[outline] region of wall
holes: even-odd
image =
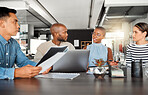
[[[30,50],[30,39],[34,37],[34,25],[28,24],[28,50]]]
[[[92,33],[93,31],[93,29],[90,29],[86,30],[70,30],[66,31],[68,32],[68,40],[66,40],[74,45],[74,40],[79,40],[79,47],[75,47],[76,49],[80,49],[81,47],[81,41],[92,41],[91,31]]]
[[[131,28],[132,26],[131,31],[131,35],[133,30],[134,25],[140,22],[143,22],[148,23],[148,13],[144,15],[146,15],[146,18],[140,19],[136,19],[135,21],[131,22]],[[148,40],[148,37],[145,39]]]
[[[148,23],[148,13],[144,15],[146,15],[146,18],[140,19],[138,19],[134,21],[131,23],[131,27],[133,27],[136,23],[141,22],[143,22]]]

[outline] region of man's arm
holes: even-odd
[[[75,47],[70,43],[68,42],[66,43],[70,51],[71,50],[75,50]]]
[[[25,66],[24,67],[15,69],[14,74],[14,78],[31,78],[37,75],[38,75],[42,68],[40,67],[36,67],[29,65]]]
[[[28,59],[23,52],[22,52],[20,47],[18,43],[16,43],[16,49],[17,47],[16,56],[16,63],[18,67],[22,67],[20,68],[16,68],[13,73],[14,77],[15,78],[19,77],[20,78],[30,78],[36,76],[34,75],[38,75],[42,68],[40,67],[33,67],[36,66],[37,63],[34,62]]]
[[[18,67],[22,67],[28,65],[36,66],[37,63],[34,62],[28,59],[23,52],[22,52],[20,47],[18,43],[16,45],[17,50],[16,53],[16,64]]]
[[[14,72],[15,68],[6,68],[0,67],[0,79],[14,79]]]
[[[128,47],[132,47],[129,45],[127,45],[126,54],[126,65],[130,67],[131,67],[132,57],[131,49]]]

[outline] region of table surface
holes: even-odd
[[[95,79],[93,75],[89,75],[85,73],[81,73],[78,77],[72,80],[62,79],[52,79],[38,78],[24,79],[6,80],[0,80],[0,94],[3,95],[147,95],[148,91],[148,79],[145,75],[143,78],[131,78],[131,75],[129,71],[126,78],[110,78],[107,74],[103,80],[99,79]]]

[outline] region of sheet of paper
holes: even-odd
[[[74,40],[74,45],[75,47],[79,47],[79,40]]]
[[[53,66],[53,64],[57,62],[65,53],[66,52],[58,52],[58,53],[51,57],[45,61],[43,62],[39,65],[38,66],[42,67],[42,70],[39,72],[42,73],[52,66]]]
[[[46,78],[59,79],[71,79],[71,80],[79,76],[81,74],[77,73],[50,73],[43,75],[38,75],[34,77],[39,78]]]

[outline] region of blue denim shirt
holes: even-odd
[[[9,41],[6,41],[0,34],[0,79],[14,79],[14,74],[15,68],[13,68],[15,63],[18,67],[22,67],[25,66],[29,64],[33,66],[36,66],[37,63],[34,62],[29,60],[21,50],[20,46],[19,45],[16,40],[15,41],[12,37]]]

